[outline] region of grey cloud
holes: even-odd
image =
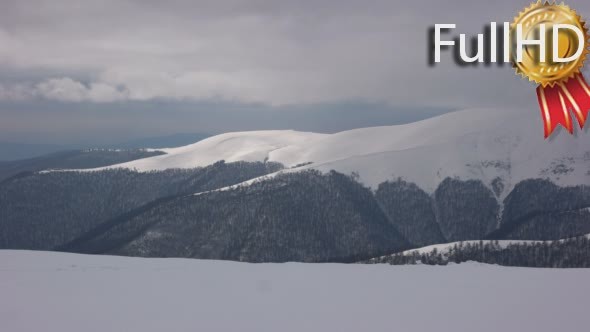
[[[218,99],[249,103],[254,102],[275,105],[333,102],[352,99],[395,104],[415,104],[451,107],[526,105],[530,103],[531,86],[515,77],[509,68],[457,68],[447,53],[443,63],[431,69],[426,63],[426,31],[433,23],[457,23],[457,31],[475,35],[487,22],[510,20],[528,1],[388,1],[260,1],[145,1],[5,0],[0,5],[0,66],[24,73],[43,71],[56,73],[37,80],[16,83],[2,82],[5,87],[0,98],[17,95],[24,83],[35,90],[27,95],[62,101],[108,102],[126,100],[148,100],[162,98],[199,100]],[[589,5],[583,0],[568,2],[583,14],[589,14]],[[83,73],[85,81],[67,74],[72,71]]]
[[[69,102],[79,102],[83,101],[100,102],[111,102],[128,99],[128,92],[125,90],[120,90],[111,85],[103,83],[91,83],[88,87],[82,84],[69,78],[61,78],[59,79],[50,79],[36,85],[33,90],[35,94],[50,99]]]

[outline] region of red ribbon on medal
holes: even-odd
[[[537,87],[537,94],[542,116],[544,123],[545,138],[549,137],[558,125],[563,125],[572,135],[574,129],[573,120],[570,111],[574,111],[573,112],[581,129],[583,128],[588,117],[588,113],[590,109],[590,87],[584,78],[582,74],[578,73],[565,82],[558,82],[554,84],[556,85],[543,87],[541,85]]]

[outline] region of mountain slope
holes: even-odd
[[[12,178],[0,183],[0,248],[31,249],[52,249],[78,238],[113,219],[146,205],[164,198],[182,196],[197,191],[211,190],[242,182],[250,178],[277,171],[281,166],[274,163],[249,163],[245,162],[227,163],[220,162],[206,167],[183,170],[168,170],[160,172],[139,173],[124,169],[110,170],[99,172],[52,172],[34,173]]]
[[[407,242],[382,212],[368,189],[360,185],[351,178],[335,172],[325,175],[310,171],[293,174],[286,174],[269,181],[259,183],[229,191],[219,191],[197,196],[193,195],[182,197],[154,206],[150,206],[128,218],[119,220],[108,229],[97,233],[92,237],[65,246],[60,250],[90,253],[109,253],[122,255],[156,257],[185,257],[234,260],[254,262],[306,261],[310,262],[333,261],[354,261],[380,253],[386,253],[409,247]]]
[[[325,174],[315,170],[279,174],[266,180],[221,191],[215,190],[196,195],[179,196],[149,204],[98,226],[86,234],[60,247],[59,251],[153,257],[183,257],[236,260],[254,262],[306,261],[355,261],[373,256],[395,252],[401,249],[446,242],[485,239],[499,239],[540,240],[565,238],[590,233],[590,186],[565,187],[550,193],[555,204],[543,203],[543,195],[539,195],[539,187],[558,187],[545,180],[529,180],[518,185],[517,193],[511,192],[503,216],[499,210],[499,202],[495,200],[492,192],[479,181],[450,179],[443,181],[432,197],[414,185],[399,181],[382,183],[376,193],[355,181],[354,177],[332,171]]]

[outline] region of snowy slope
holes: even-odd
[[[2,331],[92,332],[155,331],[241,331],[245,332],[386,331],[423,332],[430,331],[474,331],[485,332],[508,331],[584,331],[590,326],[589,304],[590,284],[590,269],[550,269],[512,268],[472,263],[444,266],[403,266],[351,264],[253,264],[185,259],[148,259],[5,250],[0,252],[0,318]]]
[[[296,169],[315,168],[323,171],[336,170],[344,173],[359,172],[361,181],[373,187],[386,180],[401,177],[417,184],[425,190],[432,192],[444,178],[478,179],[491,186],[492,181],[498,177],[502,179],[505,188],[504,195],[515,184],[524,179],[533,178],[548,178],[561,185],[590,184],[590,132],[578,130],[575,137],[564,131],[560,131],[547,140],[543,139],[542,121],[536,110],[519,110],[474,109],[455,112],[411,124],[358,129],[332,134],[320,134],[290,131],[265,131],[230,133],[212,137],[189,146],[164,150],[168,154],[113,166],[109,168],[125,167],[142,171],[205,166],[220,160],[233,161],[275,161],[290,167],[306,163],[313,164]]]
[[[191,168],[209,165],[221,160],[228,162],[241,161],[265,161],[271,152],[290,146],[306,143],[325,136],[325,134],[308,133],[286,130],[284,131],[260,131],[227,133],[208,138],[191,145],[177,148],[161,149],[167,155],[161,155],[156,158],[148,158],[109,167],[113,168],[122,167],[136,169],[140,171],[161,170],[172,168]]]
[[[455,245],[460,245],[461,243],[465,245],[469,244],[474,245],[481,242],[485,245],[486,244],[497,243],[500,248],[506,248],[510,245],[517,244],[533,244],[538,243],[540,244],[545,243],[550,244],[554,241],[545,241],[523,240],[472,240],[470,241],[462,241],[447,243],[437,244],[414,249],[404,251],[402,254],[407,255],[417,252],[420,254],[424,254],[432,252],[435,249],[442,254],[448,253]],[[561,242],[566,241],[565,240],[555,240]],[[590,239],[590,234],[585,236]]]

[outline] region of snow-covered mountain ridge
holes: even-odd
[[[400,177],[416,184],[428,192],[433,192],[441,181],[448,177],[480,180],[490,187],[503,188],[498,194],[502,198],[518,182],[531,178],[544,178],[564,186],[590,183],[590,150],[588,129],[578,130],[574,136],[559,130],[548,140],[543,139],[541,118],[536,111],[520,109],[503,110],[495,109],[470,109],[451,113],[410,124],[356,129],[332,134],[321,134],[288,130],[240,132],[218,135],[184,147],[163,150],[167,154],[111,166],[107,168],[126,168],[145,171],[207,166],[221,160],[228,162],[241,161],[266,161],[279,162],[292,172],[310,168],[325,171],[334,170],[347,174],[358,172],[361,182],[375,188],[379,183]]]

